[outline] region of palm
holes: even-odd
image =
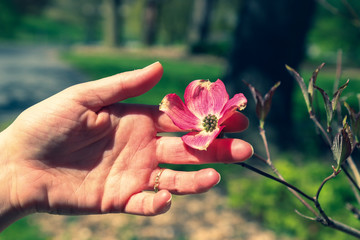
[[[128,199],[133,195],[149,188],[151,174],[158,164],[155,156],[156,134],[154,123],[151,118],[150,113],[155,108],[137,106],[136,111],[128,105],[115,104],[96,113],[73,102],[65,102],[54,109],[41,103],[32,108],[48,109],[44,124],[44,112],[40,115],[30,115],[24,112],[14,124],[25,119],[32,124],[31,127],[22,125],[17,128],[17,138],[24,142],[24,146],[32,146],[19,158],[33,161],[27,161],[19,171],[34,174],[24,174],[23,182],[29,182],[37,181],[39,187],[50,184],[56,185],[55,191],[46,196],[49,209],[43,209],[57,212],[57,206],[68,204],[70,208],[77,208],[92,212],[98,212],[121,211]],[[35,187],[30,189],[24,184],[21,193],[25,194],[29,191],[36,191],[38,198],[43,195],[42,190]],[[43,171],[41,179],[37,180],[37,171]],[[38,138],[28,137],[26,136],[38,136]],[[57,197],[61,194],[62,198]],[[56,133],[52,135],[48,133]]]

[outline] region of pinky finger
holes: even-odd
[[[158,215],[166,212],[170,209],[172,196],[167,190],[162,190],[154,194],[154,193],[150,192],[141,192],[133,195],[129,200],[124,208],[124,212],[126,213],[138,215],[151,216]]]

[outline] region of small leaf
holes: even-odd
[[[319,72],[323,67],[325,64],[326,63],[322,63],[313,73],[312,76],[309,81],[308,90],[309,97],[310,107],[312,110],[312,106],[314,95],[314,85],[316,84],[317,76]]]
[[[271,106],[272,98],[275,91],[279,86],[281,82],[277,82],[269,91],[263,98],[260,92],[254,88],[251,84],[243,80],[243,81],[249,88],[252,94],[256,104],[256,114],[260,122],[260,128],[263,128],[265,119],[267,116],[270,110]]]
[[[328,95],[324,90],[319,87],[315,85],[314,87],[320,92],[323,98],[326,112],[327,118],[327,125],[329,129],[332,119],[333,115],[333,111],[331,102]]]
[[[356,117],[354,122],[352,124],[353,133],[354,133],[357,144],[360,146],[360,112],[359,112]]]
[[[336,108],[336,106],[338,102],[340,96],[343,90],[348,86],[349,80],[347,80],[347,82],[343,85],[334,93],[333,98],[331,102],[333,112]]]
[[[343,120],[343,128],[344,130],[347,134],[350,142],[351,150],[351,152],[353,148],[354,150],[354,143],[353,138],[354,140],[353,135],[351,129],[348,123],[347,122],[347,116],[345,116]]]
[[[301,89],[304,99],[305,100],[308,111],[311,112],[311,107],[309,97],[308,90],[303,79],[294,69],[287,65],[286,64],[286,68],[289,72],[295,79],[298,83]]]
[[[258,97],[260,97],[262,101],[262,97],[260,93],[260,92],[257,91],[254,86],[253,86],[249,83],[244,80],[242,81],[247,85],[250,90],[253,97],[255,101],[256,104],[258,100]]]
[[[344,104],[348,111],[350,118],[350,122],[353,134],[355,137],[356,142],[359,144],[360,142],[360,112],[356,113],[345,101]]]
[[[262,114],[263,110],[264,100],[260,92],[254,87],[249,83],[244,80],[242,81],[248,86],[253,97],[256,105],[256,113],[257,117],[261,120],[262,118]]]
[[[347,124],[342,123],[344,124],[344,128],[343,128],[338,132],[334,138],[333,143],[331,148],[333,153],[334,159],[337,163],[337,167],[336,170],[337,172],[340,168],[342,163],[350,156],[352,151],[351,136],[348,135],[348,130],[347,132],[346,127]],[[346,120],[343,121],[346,122]]]
[[[276,89],[280,86],[281,82],[279,81],[274,85],[264,97],[264,104],[263,115],[263,119],[265,119],[269,112],[271,107],[272,98],[274,93]]]
[[[321,69],[324,67],[325,63],[322,63],[322,65],[321,63],[313,73],[311,79],[313,81],[314,85],[315,85],[317,78],[317,76]]]

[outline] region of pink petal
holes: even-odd
[[[165,96],[160,104],[159,110],[164,112],[168,115],[175,125],[181,129],[186,130],[196,130],[201,131],[202,129],[201,122],[202,121],[189,111],[189,110],[182,101],[180,97],[178,95],[174,94],[169,94]]]
[[[219,126],[220,125],[225,121],[238,109],[238,110],[242,110],[246,107],[247,103],[247,100],[245,96],[241,93],[237,94],[231,99],[226,103],[220,115],[221,116],[218,122]]]
[[[229,99],[228,93],[227,92],[225,86],[221,80],[217,80],[216,82],[212,83],[208,80],[195,80],[188,85],[185,91],[184,97],[186,106],[188,107],[191,112],[201,119],[205,116],[210,113],[212,114],[219,115],[224,106]]]
[[[204,130],[200,132],[191,132],[183,136],[182,137],[183,142],[190,147],[195,149],[202,150],[206,150],[207,148],[219,134],[225,126],[220,126],[222,127],[218,128],[211,132],[207,132]]]

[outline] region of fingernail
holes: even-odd
[[[170,197],[168,201],[166,203],[167,205],[171,204],[172,199],[172,195],[170,195]]]
[[[218,172],[219,176],[219,179],[217,183],[215,185],[219,184],[221,180],[221,176]]]
[[[159,64],[159,61],[157,61],[153,63],[143,68],[143,69],[150,68],[154,65]]]
[[[166,204],[162,209],[160,213],[165,213],[170,209],[172,201],[172,196],[171,194],[170,198],[166,203]]]

